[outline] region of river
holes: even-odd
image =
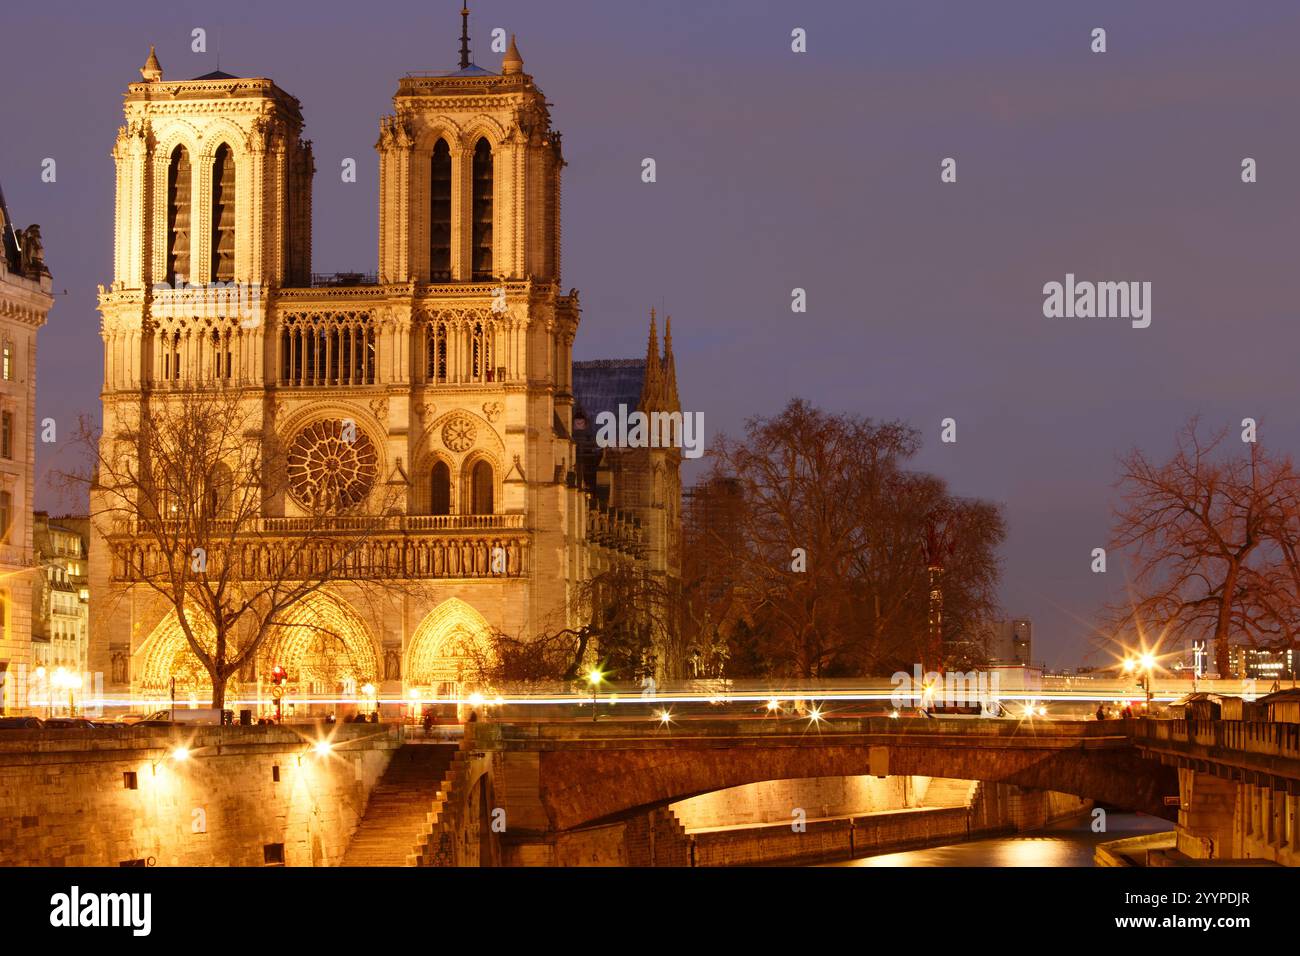
[[[871,867],[1092,867],[1095,844],[1129,837],[1171,830],[1174,825],[1167,821],[1141,814],[1107,812],[1105,833],[1093,833],[1091,816],[1052,825],[1043,829],[1019,834],[971,841],[926,849],[886,854],[820,865]]]

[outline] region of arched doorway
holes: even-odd
[[[416,629],[408,645],[404,669],[406,696],[419,707],[434,706],[439,715],[464,717],[467,709],[463,702],[475,691],[487,692],[487,676],[493,664],[493,653],[489,639],[490,629],[485,619],[471,605],[457,598],[449,598],[428,613]]]
[[[284,667],[289,677],[289,693],[286,698],[292,705],[292,713],[327,713],[363,705],[366,697],[364,689],[375,684],[379,676],[378,655],[366,625],[345,601],[331,594],[317,593],[297,603],[284,614],[282,620],[267,639],[259,654],[259,676],[278,665]]]
[[[170,706],[174,689],[176,705],[183,707],[210,707],[212,691],[210,675],[190,648],[175,611],[170,611],[136,651],[132,685],[134,697],[144,702]],[[196,630],[196,637],[205,648],[209,648],[213,637],[211,627],[204,622],[192,622],[190,626]],[[229,679],[226,686],[227,707],[240,698],[242,688],[237,675]]]
[[[314,593],[289,609],[258,650],[250,681],[242,684],[236,675],[231,677],[226,687],[226,708],[235,710],[255,704],[268,715],[273,709],[269,689],[259,689],[275,665],[285,667],[289,678],[286,716],[336,712],[365,704],[364,688],[378,679],[378,658],[365,623],[344,601],[326,593]],[[170,703],[173,678],[178,706],[211,706],[211,682],[208,673],[190,649],[174,610],[163,619],[136,653],[133,680],[134,695],[148,702]],[[206,645],[212,638],[210,626],[198,630],[198,639]]]

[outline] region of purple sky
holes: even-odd
[[[664,0],[655,3],[474,1],[472,23],[476,61],[498,69],[487,43],[493,26],[515,33],[528,70],[547,94],[565,139],[564,284],[581,289],[584,314],[576,358],[641,355],[649,306],[671,312],[684,406],[704,413],[708,432],[737,431],[747,414],[775,412],[794,394],[833,410],[913,421],[927,436],[919,464],[948,478],[957,492],[1004,502],[1009,522],[1002,601],[1008,614],[1033,618],[1037,656],[1057,665],[1099,660],[1086,639],[1098,606],[1122,588],[1122,569],[1091,575],[1088,553],[1107,538],[1117,455],[1137,443],[1162,454],[1191,413],[1217,425],[1260,419],[1262,440],[1286,451],[1297,447],[1294,335],[1299,163],[1300,8],[1293,2],[1039,3]],[[67,437],[78,413],[95,412],[102,368],[94,285],[111,280],[114,141],[123,93],[154,42],[169,80],[221,69],[271,78],[301,100],[316,156],[314,266],[317,272],[375,268],[377,127],[402,72],[455,67],[459,2],[96,2],[9,3],[3,17],[4,94],[0,99],[0,179],[17,222],[39,221],[60,298],[40,341],[38,416],[54,416]],[[1082,278],[1153,282],[1153,323],[1143,331],[1117,320],[1043,319],[1041,286],[1070,271]],[[1240,183],[1241,157],[1258,159],[1260,183]],[[1107,28],[1109,53],[1089,53],[1090,30]],[[790,289],[808,289],[809,313],[791,314]],[[957,418],[958,443],[939,444],[939,422]],[[939,183],[939,161],[957,158],[958,183]],[[209,53],[190,53],[190,30],[208,30]],[[809,53],[790,53],[790,30],[807,29]],[[358,183],[340,182],[342,158],[358,159]],[[658,183],[640,182],[640,160],[657,159]],[[58,160],[58,182],[40,182],[42,158]],[[58,510],[59,499],[41,483],[38,503]],[[50,469],[58,448],[42,450],[37,473]]]

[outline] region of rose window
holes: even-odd
[[[473,446],[476,435],[475,425],[468,418],[455,418],[444,426],[442,433],[443,441],[447,448],[458,453],[465,452]]]
[[[322,420],[309,425],[300,431],[290,444],[288,455],[288,475],[291,492],[297,501],[309,510],[333,509],[344,510],[354,507],[364,500],[372,487],[377,471],[377,453],[368,436],[352,422]]]

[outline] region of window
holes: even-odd
[[[235,263],[235,211],[236,193],[235,170],[232,150],[224,143],[216,152],[213,169],[212,200],[212,277],[214,281],[229,282],[234,281]]]
[[[180,379],[181,367],[180,334],[171,332],[163,332],[161,338],[161,368],[163,380],[175,381]]]
[[[434,464],[431,475],[431,492],[430,515],[450,515],[451,492],[450,487],[450,470],[448,465],[440,460]]]
[[[2,372],[3,380],[10,381],[14,379],[13,358],[13,346],[11,342],[7,340],[3,343],[2,361],[0,359],[0,366],[2,366]]]
[[[492,467],[487,461],[480,460],[473,465],[471,472],[471,492],[470,513],[475,514],[490,514],[494,513],[493,491],[494,479]]]
[[[430,281],[449,281],[451,277],[451,222],[452,168],[449,146],[442,138],[435,145],[431,159],[430,182]]]
[[[205,516],[211,518],[226,518],[230,516],[231,497],[233,489],[233,484],[231,472],[227,466],[218,464],[214,469],[208,480],[208,485],[205,497]]]
[[[480,139],[476,145],[473,158],[472,233],[472,281],[490,281],[493,277],[493,159],[491,147],[486,139]]]
[[[210,343],[213,360],[212,366],[214,378],[219,380],[231,378],[233,365],[230,335],[229,331],[222,332],[214,329],[210,334]]]
[[[124,788],[130,790],[138,790],[138,776],[136,771],[128,771],[123,773]]]
[[[474,325],[471,332],[471,380],[476,381],[493,381],[491,332],[485,328],[483,323],[479,322]]]
[[[296,386],[316,386],[374,384],[376,355],[375,334],[367,313],[332,313],[334,314],[289,316],[281,336],[281,384]]]
[[[283,865],[285,861],[283,843],[278,843],[264,845],[264,863],[271,865]]]
[[[0,456],[7,460],[13,460],[14,424],[14,417],[12,412],[6,411],[0,414]]]
[[[448,331],[445,323],[440,322],[427,325],[427,381],[432,382],[447,382],[447,343]]]
[[[273,782],[280,782],[280,765],[272,765],[272,778]]]
[[[0,491],[0,543],[7,544],[9,543],[13,520],[13,507],[12,494],[7,491]]]
[[[177,146],[173,153],[168,174],[168,225],[167,282],[174,287],[188,273],[190,248],[191,186],[191,174],[188,153],[184,146]]]

